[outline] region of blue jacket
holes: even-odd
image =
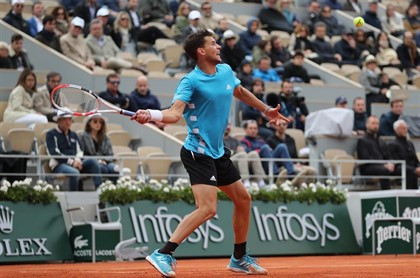
[[[240,33],[239,34],[239,39],[238,43],[240,47],[244,50],[247,55],[252,55],[252,51],[254,46],[258,44],[262,39],[258,34],[250,32],[250,27],[253,22],[259,20],[255,17],[251,17],[247,23],[247,30]]]
[[[400,117],[400,115],[396,115],[390,111],[386,113],[381,115],[380,122],[379,135],[384,136],[395,136],[395,132],[393,128],[393,123],[399,119]]]
[[[259,78],[265,81],[276,82],[280,82],[281,80],[279,76],[275,70],[274,69],[270,69],[267,71],[263,71],[258,68],[256,68],[253,70],[253,74],[254,78]]]
[[[372,25],[372,26],[381,30],[382,30],[382,27],[381,22],[376,13],[373,13],[369,11],[366,11],[365,15],[363,17],[366,23]]]
[[[70,130],[66,136],[58,127],[52,129],[47,132],[46,137],[46,145],[48,154],[54,156],[61,156],[59,155],[68,156],[72,156],[81,158],[83,156],[83,152],[80,146],[78,137],[76,133]],[[65,163],[72,165],[74,158],[56,158],[50,160],[50,167],[53,168],[60,164]]]
[[[161,106],[159,101],[157,97],[151,94],[150,90],[148,90],[146,95],[145,96],[141,95],[136,89],[131,93],[132,107],[133,111],[137,111],[139,109],[155,109],[160,110]]]
[[[255,151],[259,152],[260,150],[266,143],[263,139],[254,138],[247,136],[246,136],[242,139],[241,139],[240,143],[244,148],[247,153],[252,152],[250,151]]]
[[[35,17],[31,17],[27,22],[28,22],[29,29],[29,33],[33,38],[38,32],[37,27],[37,23],[35,19],[33,18]]]

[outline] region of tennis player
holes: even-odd
[[[181,242],[203,223],[216,215],[218,187],[234,202],[233,224],[234,236],[234,251],[227,268],[232,271],[250,274],[268,274],[267,270],[260,266],[257,261],[248,254],[246,244],[250,220],[251,197],[243,185],[240,175],[230,159],[230,151],[224,147],[223,138],[225,130],[228,124],[229,114],[233,96],[262,112],[271,122],[279,124],[281,120],[289,121],[278,112],[281,107],[271,108],[259,100],[250,92],[242,86],[229,66],[221,63],[220,51],[221,47],[216,42],[212,34],[206,30],[202,30],[188,36],[184,45],[185,52],[197,62],[197,67],[181,80],[176,90],[172,106],[165,110],[139,110],[130,118],[142,124],[152,121],[159,121],[165,123],[176,123],[184,114],[188,127],[188,135],[180,152],[181,160],[189,175],[193,193],[196,201],[196,209],[182,220],[174,231],[166,245],[155,251],[146,258],[161,274],[167,277],[175,277],[175,271],[176,261],[172,255]]]

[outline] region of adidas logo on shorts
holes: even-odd
[[[216,181],[216,179],[214,175],[209,179],[212,181]]]

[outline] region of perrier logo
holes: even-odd
[[[395,217],[386,212],[385,206],[381,201],[377,201],[379,202],[376,202],[372,210],[372,213],[367,213],[365,217],[365,222],[366,230],[365,234],[366,238],[370,238],[370,232],[373,225],[373,221],[376,219],[389,218],[393,218]]]
[[[398,225],[391,225],[383,227],[382,226],[378,227],[376,231],[377,245],[377,252],[379,255],[382,251],[382,244],[391,239],[397,239],[410,243],[412,235],[412,231],[403,226],[401,226],[401,222],[399,220],[397,224]]]

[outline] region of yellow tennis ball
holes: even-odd
[[[363,26],[364,24],[365,23],[363,18],[361,17],[356,17],[353,22],[355,27],[357,27],[358,28]]]

